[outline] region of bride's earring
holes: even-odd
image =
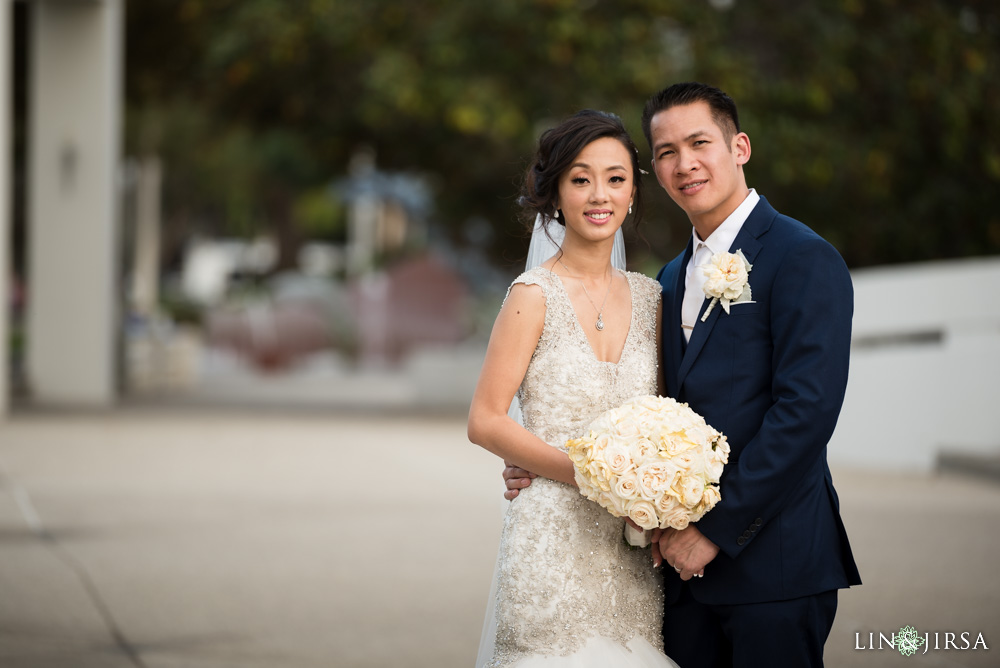
[[[558,219],[559,217],[559,212],[558,208],[556,208],[553,218]]]
[[[628,213],[631,214],[632,214],[632,205],[631,201],[629,206]]]

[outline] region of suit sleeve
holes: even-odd
[[[728,465],[722,481],[723,501],[699,522],[697,527],[727,555],[735,559],[752,541],[761,527],[780,513],[799,484],[826,454],[825,448],[835,428],[847,386],[853,310],[853,288],[849,272],[838,252],[820,237],[812,237],[788,250],[775,276],[770,297],[771,336],[773,341],[771,404],[756,435],[744,447],[737,462]]]

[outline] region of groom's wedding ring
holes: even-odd
[[[681,571],[682,570],[678,567],[674,566],[674,568],[675,572],[680,573]]]

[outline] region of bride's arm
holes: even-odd
[[[547,478],[575,485],[573,465],[565,453],[536,437],[508,416],[507,412],[511,401],[521,383],[542,332],[545,312],[545,301],[540,287],[516,284],[511,290],[495,322],[481,372],[471,404],[468,423],[468,439],[509,462]]]

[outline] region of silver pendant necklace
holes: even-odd
[[[573,275],[561,259],[556,259],[559,263],[566,271],[569,277],[579,280],[587,298],[599,315],[595,323],[595,328],[599,331],[603,331],[604,327],[603,315],[603,311],[610,292],[611,285],[613,281],[613,269],[611,279],[609,280],[608,287],[600,308],[597,307],[590,295],[582,278]]]

